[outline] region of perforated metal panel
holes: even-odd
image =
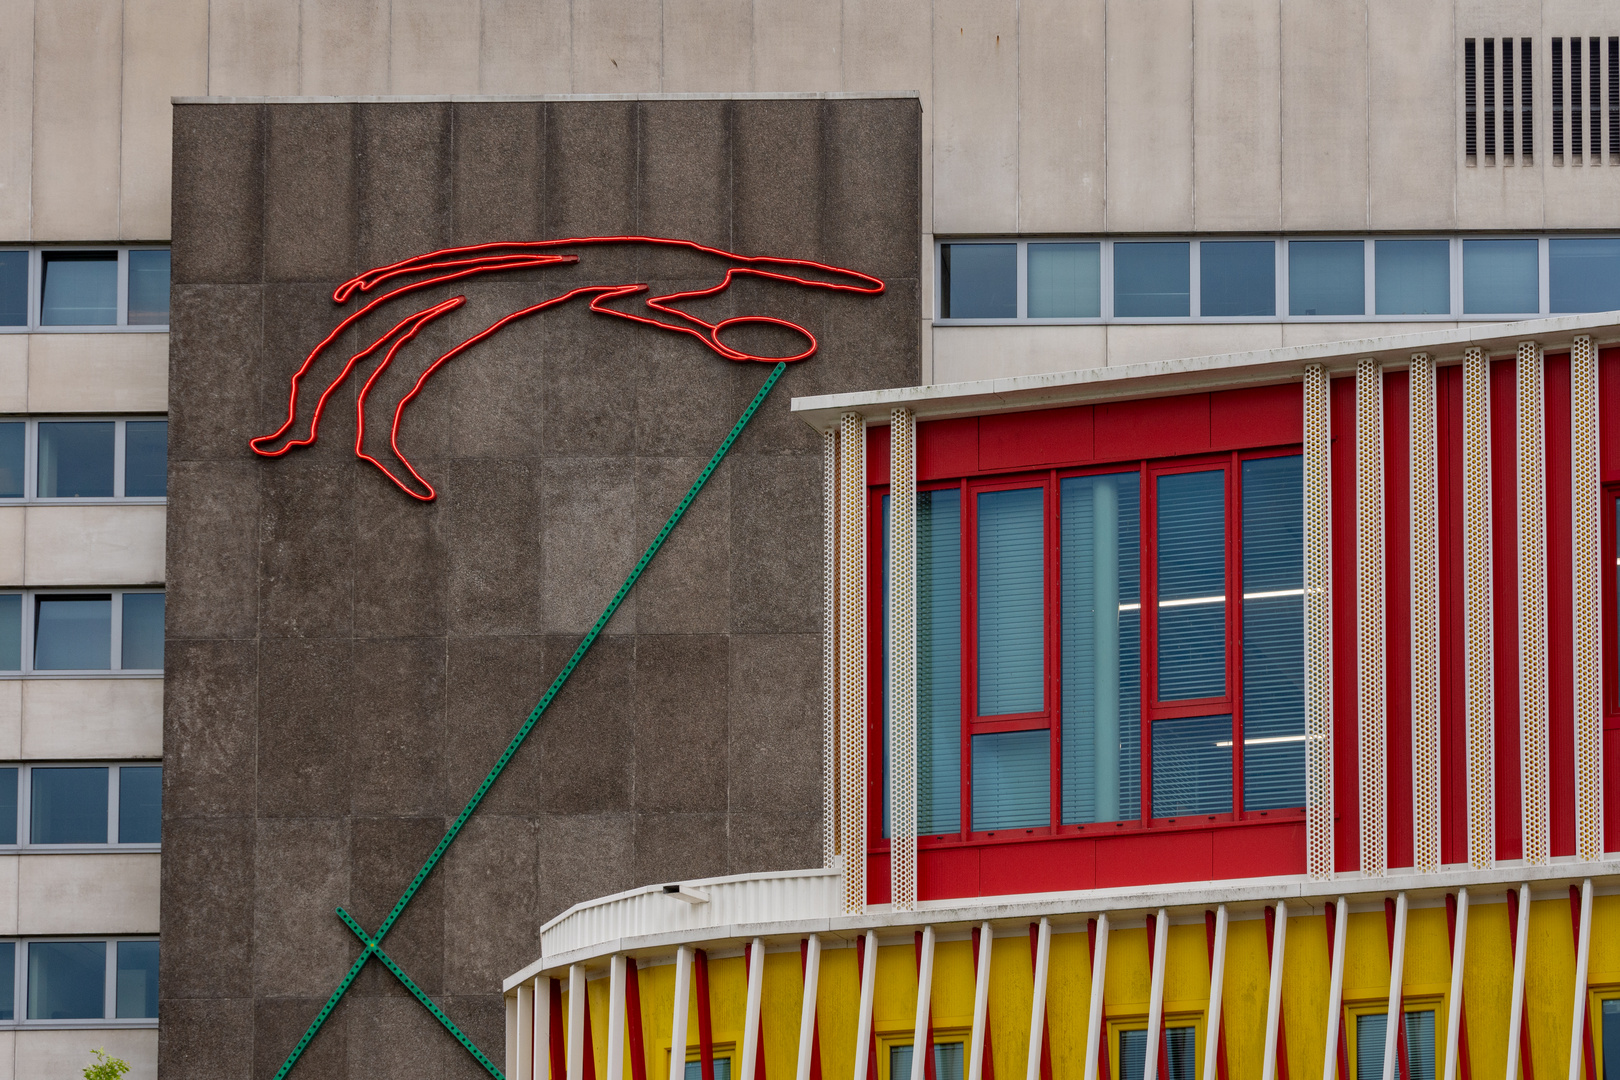
[[[1333,798],[1331,720],[1331,544],[1329,379],[1326,370],[1318,364],[1306,368],[1303,390],[1304,432],[1305,524],[1304,578],[1305,586],[1305,652],[1307,872],[1311,878],[1326,879],[1333,875]]]
[[[1489,360],[1482,349],[1470,348],[1464,355],[1464,569],[1466,780],[1469,863],[1476,868],[1490,868],[1494,858],[1494,763],[1492,675],[1491,506],[1490,475]]]
[[[891,415],[890,452],[888,675],[889,714],[890,852],[892,902],[896,910],[913,910],[917,891],[916,570],[916,423],[911,410],[894,408]]]
[[[1440,862],[1441,798],[1440,688],[1437,447],[1435,365],[1429,354],[1416,354],[1411,358],[1409,385],[1409,451],[1411,630],[1414,868],[1420,872],[1437,872]]]
[[[1518,596],[1519,602],[1521,803],[1524,859],[1533,866],[1546,863],[1550,855],[1547,720],[1547,663],[1546,524],[1544,473],[1543,369],[1541,346],[1534,342],[1520,342],[1516,357]]]
[[[1362,359],[1356,368],[1356,496],[1358,708],[1358,752],[1360,869],[1365,876],[1383,876],[1387,866],[1385,597],[1384,592],[1384,523],[1382,366],[1374,360]]]
[[[823,792],[822,842],[824,867],[833,867],[838,851],[838,673],[838,525],[839,517],[837,431],[827,431],[822,434],[823,462],[823,626],[822,631],[823,678],[822,784]]]
[[[864,727],[866,687],[865,639],[866,541],[865,424],[859,413],[842,416],[839,431],[839,688],[840,750],[839,756],[840,844],[844,869],[844,911],[857,914],[863,910],[865,893],[865,762]]]
[[[1604,849],[1602,751],[1602,596],[1606,574],[1600,557],[1601,519],[1599,492],[1599,447],[1597,354],[1590,337],[1576,337],[1571,350],[1573,566],[1575,759],[1576,773],[1576,855],[1583,860],[1599,860]]]

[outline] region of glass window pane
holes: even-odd
[[[714,1080],[730,1080],[730,1057],[716,1057],[713,1061],[713,1072]],[[700,1060],[690,1060],[685,1063],[684,1080],[702,1080],[702,1064]]]
[[[1065,479],[1061,483],[1061,573],[1063,637],[1062,819],[1066,823],[1108,822],[1139,817],[1140,705],[1139,476],[1131,473]]]
[[[21,594],[0,594],[0,671],[13,672],[21,670],[22,598]]]
[[[52,422],[38,423],[38,495],[43,498],[111,498],[114,494],[114,453],[115,423],[108,421],[86,422]]]
[[[1197,1049],[1196,1036],[1196,1028],[1192,1026],[1166,1027],[1167,1057],[1169,1080],[1196,1080],[1195,1070]]]
[[[156,1018],[158,1014],[158,941],[122,941],[117,943],[117,964],[115,989],[116,1017],[121,1019],[136,1018]]]
[[[935,1069],[937,1080],[963,1080],[965,1059],[964,1054],[965,1046],[963,1042],[935,1042],[934,1047]]]
[[[1157,478],[1158,696],[1163,702],[1225,695],[1226,637],[1225,575],[1226,535],[1223,470],[1162,475]]]
[[[1409,1080],[1436,1080],[1435,1012],[1431,1010],[1414,1010],[1404,1013],[1404,1030],[1407,1051]]]
[[[917,580],[917,617],[918,829],[922,834],[960,831],[961,827],[961,707],[960,496],[957,490],[918,493]]]
[[[160,670],[163,666],[165,593],[130,593],[123,596],[121,667],[127,670]]]
[[[41,319],[42,325],[115,325],[117,311],[117,253],[110,251],[97,252],[46,252],[43,256],[43,285]]]
[[[0,498],[20,498],[24,496],[25,445],[25,424],[20,421],[0,423]]]
[[[1201,314],[1205,316],[1226,316],[1268,317],[1276,315],[1276,246],[1273,241],[1205,242],[1200,243],[1201,283]]]
[[[31,819],[30,842],[36,844],[105,844],[108,839],[108,769],[104,767],[37,767],[31,770]]]
[[[1362,1013],[1355,1017],[1356,1058],[1355,1073],[1356,1080],[1382,1080],[1387,1026],[1387,1017],[1385,1013]]]
[[[12,767],[0,770],[0,845],[13,845],[17,843],[18,789],[18,781],[19,769]]]
[[[1016,244],[944,244],[941,249],[943,318],[1015,318],[1017,314]]]
[[[126,425],[125,480],[124,494],[129,497],[161,497],[166,495],[167,421],[128,421]]]
[[[1289,309],[1291,315],[1340,316],[1365,314],[1364,242],[1360,241],[1289,241]]]
[[[1607,999],[1602,1002],[1601,1015],[1603,1056],[1602,1067],[1603,1080],[1620,1080],[1620,999]]]
[[[16,1019],[14,994],[15,980],[16,942],[0,942],[0,1021],[11,1021]]]
[[[125,766],[120,769],[118,843],[156,843],[160,841],[161,819],[162,768],[158,766]]]
[[[1100,316],[1100,243],[1032,243],[1027,246],[1027,315],[1032,318],[1095,318]]]
[[[1539,312],[1539,262],[1537,241],[1532,239],[1517,240],[1463,240],[1464,314],[1533,314]]]
[[[981,717],[1040,711],[1044,706],[1044,493],[1041,487],[980,493],[977,500],[978,528],[978,712]]]
[[[169,319],[170,271],[170,252],[166,250],[131,250],[128,255],[129,280],[127,308],[127,321],[129,325],[166,325]]]
[[[1190,312],[1190,269],[1189,246],[1186,242],[1116,242],[1113,246],[1114,270],[1114,315],[1121,318],[1158,317],[1187,317]]]
[[[42,942],[28,943],[27,995],[29,1020],[91,1019],[105,1017],[106,943],[102,941]]]
[[[0,251],[0,326],[27,326],[28,278],[28,251]]]
[[[1120,1069],[1119,1074],[1120,1080],[1143,1080],[1145,1073],[1147,1034],[1144,1029],[1120,1031]]]
[[[111,598],[109,594],[93,595],[46,595],[37,597],[33,667],[38,670],[109,670],[111,666]]]
[[[1232,731],[1231,716],[1221,716],[1157,720],[1152,724],[1152,816],[1156,818],[1177,817],[1185,815],[1226,813],[1232,811]]]
[[[1050,778],[1049,766],[1050,736],[1046,729],[975,735],[972,740],[972,827],[974,832],[1048,825]]]
[[[1446,240],[1377,240],[1375,246],[1375,288],[1376,310],[1379,315],[1401,315],[1418,314],[1441,315],[1450,313],[1450,242]]]
[[[1244,724],[1244,809],[1257,810],[1304,805],[1303,584],[1303,485],[1300,455],[1244,461],[1242,466],[1243,680]]]
[[[1620,309],[1620,238],[1554,238],[1549,241],[1550,312],[1555,313],[1578,313]]]

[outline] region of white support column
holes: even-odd
[[[1048,918],[1042,918],[1039,923],[1034,971],[1029,1047],[1026,1064],[1026,1080],[1039,1080],[1040,1074],[1050,959],[1051,926]]]
[[[924,926],[917,972],[918,985],[914,1026],[911,1080],[924,1080],[928,1053],[927,1042],[931,1013],[931,993],[934,963],[935,935],[933,926]]]
[[[518,985],[516,995],[516,1024],[515,1071],[510,1075],[519,1080],[533,1080],[535,1067],[535,985],[532,980]]]
[[[1330,972],[1330,984],[1324,1050],[1323,1080],[1335,1080],[1343,984],[1344,956],[1349,911],[1346,898],[1342,896],[1336,900],[1334,943]]]
[[[622,1080],[624,1073],[627,967],[624,954],[614,954],[610,959],[609,999],[605,1072],[606,1080]]]
[[[1409,370],[1409,554],[1410,576],[1414,869],[1423,873],[1436,873],[1440,868],[1441,802],[1440,624],[1436,375],[1432,356],[1414,353]]]
[[[1217,907],[1213,954],[1211,958],[1211,977],[1206,1022],[1203,1080],[1217,1080],[1218,1068],[1219,1037],[1222,1027],[1222,1003],[1224,983],[1224,968],[1228,928],[1227,908],[1223,904]]]
[[[1571,352],[1572,490],[1573,531],[1574,689],[1576,790],[1576,857],[1584,862],[1600,860],[1604,849],[1603,822],[1603,599],[1607,578],[1601,559],[1601,535],[1597,353],[1589,336],[1575,337]]]
[[[840,742],[838,787],[840,792],[840,850],[843,856],[845,914],[859,914],[864,908],[865,890],[866,660],[866,559],[867,499],[864,420],[852,412],[841,417],[839,433],[839,698]]]
[[[742,1080],[755,1080],[759,1043],[762,1008],[762,985],[765,956],[763,939],[757,937],[750,943],[747,979],[743,1042],[739,1075]],[[619,1080],[616,1074],[610,1074],[609,1080]]]
[[[1494,797],[1493,632],[1490,441],[1489,360],[1481,348],[1466,349],[1464,365],[1464,486],[1463,497],[1465,689],[1467,836],[1470,865],[1476,869],[1490,868],[1494,861]]]
[[[878,943],[875,931],[868,930],[865,936],[864,963],[861,975],[857,1030],[852,1077],[856,1080],[866,1080],[872,1039],[875,987],[875,971],[878,954]]]
[[[1084,1080],[1098,1080],[1099,1051],[1102,1039],[1107,1035],[1102,1029],[1109,934],[1109,920],[1106,913],[1100,913],[1097,917],[1096,941],[1092,964],[1092,972],[1089,1002]]]
[[[993,932],[990,922],[981,924],[976,969],[974,1007],[967,1080],[981,1080],[982,1075],[987,1025],[987,1011],[991,964],[993,949]]]
[[[1356,526],[1358,755],[1360,872],[1367,877],[1383,877],[1387,867],[1387,790],[1384,535],[1383,366],[1373,359],[1362,359],[1356,368]]]
[[[839,600],[838,577],[839,496],[838,434],[835,430],[822,433],[823,467],[823,616],[822,639],[823,695],[822,770],[823,794],[822,844],[824,868],[835,866],[839,851],[840,804],[838,783],[839,765],[838,704],[839,700],[838,657],[839,642],[838,629]]]
[[[569,981],[568,1022],[566,1049],[567,1080],[583,1080],[584,1023],[587,989],[584,965],[575,963],[569,967]]]
[[[1589,1013],[1588,990],[1588,978],[1590,950],[1592,902],[1592,879],[1586,879],[1581,886],[1581,906],[1577,942],[1572,1027],[1568,1074],[1569,1080],[1583,1080],[1584,1036]]]
[[[811,1065],[814,1058],[821,944],[819,936],[812,934],[808,937],[804,966],[800,1027],[796,1076],[798,1080],[810,1080]]]
[[[1458,1073],[1458,1057],[1461,1019],[1463,1008],[1464,979],[1469,900],[1467,888],[1460,888],[1457,894],[1456,926],[1451,958],[1451,973],[1444,1058],[1444,1080],[1456,1080]]]
[[[1523,1020],[1531,895],[1529,885],[1525,884],[1520,887],[1520,891],[1510,1008],[1508,1039],[1505,1076],[1506,1080],[1518,1080],[1520,1069],[1520,1049]]]
[[[690,946],[682,945],[677,948],[675,963],[671,1031],[671,1045],[668,1080],[684,1080],[685,1073],[686,1051],[688,1044],[688,1021],[690,998],[690,984],[693,960],[693,952]]]
[[[1282,983],[1287,931],[1287,910],[1286,901],[1280,899],[1276,904],[1269,977],[1262,1080],[1275,1080],[1277,1052],[1281,1013]]]
[[[891,902],[896,911],[913,911],[917,893],[917,875],[916,578],[917,501],[916,480],[916,421],[910,409],[892,409],[890,435],[889,566],[887,661],[888,665],[889,773]]]
[[[551,980],[546,977],[537,977],[532,984],[532,1022],[534,1032],[532,1080],[563,1080],[559,1077],[552,1077],[550,1072],[551,1050],[550,997]]]
[[[1528,865],[1545,865],[1550,857],[1550,834],[1548,744],[1548,674],[1545,465],[1544,456],[1543,361],[1541,346],[1534,342],[1520,342],[1516,359],[1518,596],[1519,606],[1520,772],[1523,857]]]
[[[520,1036],[521,995],[504,999],[506,1018],[505,1033],[505,1068],[507,1077],[516,1077],[520,1065],[518,1049]]]
[[[1143,1080],[1157,1080],[1159,1051],[1162,1033],[1164,984],[1169,920],[1167,909],[1162,908],[1157,912],[1154,933],[1154,952],[1151,970],[1150,997]]]
[[[1404,1019],[1403,1002],[1404,958],[1407,923],[1407,899],[1405,891],[1397,894],[1393,937],[1390,948],[1391,971],[1386,1014],[1386,1030],[1382,1074],[1383,1080],[1398,1080],[1398,1045]]]
[[[1307,876],[1325,880],[1333,876],[1332,675],[1331,578],[1331,519],[1329,379],[1325,367],[1313,364],[1305,370],[1303,391],[1304,425],[1305,535],[1304,569],[1305,599],[1306,823]]]

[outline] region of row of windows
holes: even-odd
[[[0,592],[0,674],[161,673],[163,664],[165,594],[156,590],[91,592]]]
[[[166,329],[169,319],[170,251],[162,248],[44,249],[0,249],[0,330],[35,331],[57,328],[109,328]]]
[[[938,244],[938,310],[941,321],[1148,321],[1197,319],[1221,321],[1500,318],[1620,309],[1620,237],[1452,238],[1021,241],[952,241]]]
[[[76,763],[68,765],[23,764],[0,766],[0,848],[18,848],[75,846],[126,847],[133,845],[154,846],[160,844],[162,767],[154,764],[125,765]]]
[[[98,1026],[73,1022],[117,1020],[156,1020],[158,1013],[158,942],[154,937],[86,940],[24,940],[0,941],[0,1023],[48,1022],[46,1026]]]
[[[163,419],[54,419],[46,420],[0,420],[0,500],[68,500],[105,499],[160,500],[166,497],[167,421]]]

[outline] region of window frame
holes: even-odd
[[[891,1061],[891,1050],[902,1046],[915,1048],[915,1032],[911,1027],[889,1031],[874,1031],[876,1062],[879,1080],[909,1080],[909,1077],[897,1078],[892,1076]],[[929,1041],[936,1047],[942,1043],[960,1043],[963,1047],[965,1076],[968,1056],[971,1052],[972,1030],[970,1026],[958,1025],[930,1026]]]
[[[167,505],[167,496],[125,496],[127,459],[127,425],[131,422],[169,422],[169,414],[145,414],[131,413],[102,415],[88,414],[60,415],[21,414],[0,415],[0,423],[24,423],[24,494],[19,497],[0,497],[0,507],[24,505],[58,506],[111,505]],[[113,495],[88,497],[43,497],[38,495],[39,427],[40,423],[101,423],[114,422]]]
[[[164,585],[151,586],[112,587],[94,586],[56,587],[41,589],[13,588],[0,589],[0,595],[19,595],[23,596],[22,613],[20,671],[0,671],[0,680],[31,679],[142,678],[163,678],[163,668],[121,668],[123,596],[131,594],[166,594]],[[33,665],[38,598],[65,595],[94,595],[103,593],[111,594],[110,662],[114,665],[105,669],[37,669]]]
[[[1445,1039],[1448,992],[1416,993],[1403,992],[1401,1001],[1402,1021],[1401,1038],[1405,1037],[1405,1014],[1428,1012],[1434,1013],[1435,1044],[1434,1051],[1436,1077],[1444,1076],[1445,1066]],[[1342,1006],[1342,1022],[1345,1035],[1347,1069],[1351,1078],[1356,1076],[1358,1060],[1356,1026],[1362,1016],[1375,1015],[1387,1018],[1388,998],[1384,996],[1364,997],[1345,1001]]]
[[[89,759],[80,760],[24,761],[0,763],[0,769],[18,769],[16,818],[17,826],[17,842],[13,844],[0,843],[0,854],[65,854],[113,852],[124,853],[161,853],[161,843],[111,841],[85,844],[35,843],[31,841],[32,797],[32,771],[37,768],[108,768],[108,837],[118,836],[122,768],[163,768],[162,759]]]
[[[172,251],[170,244],[118,244],[110,243],[37,246],[18,244],[0,244],[0,251],[24,251],[28,252],[27,323],[21,326],[0,326],[0,334],[111,333],[168,333],[170,324],[130,325],[128,321],[129,252],[147,250]],[[117,301],[116,322],[111,325],[46,325],[42,324],[43,272],[45,254],[115,251],[117,258]]]
[[[1205,1017],[1203,1007],[1195,1007],[1190,1003],[1166,1003],[1161,1013],[1161,1041],[1172,1027],[1179,1028],[1190,1027],[1194,1028],[1194,1077],[1202,1076],[1205,1036]],[[1129,1014],[1106,1016],[1106,1034],[1109,1057],[1109,1080],[1120,1080],[1123,1065],[1122,1044],[1124,1032],[1147,1031],[1149,1018],[1146,1012],[1134,1012]]]
[[[0,1020],[0,1030],[32,1029],[37,1030],[157,1028],[158,1017],[134,1018],[117,1018],[117,945],[123,942],[159,942],[158,934],[88,935],[60,934],[0,938],[0,942],[9,942],[15,945],[13,979],[13,1020]],[[101,942],[106,946],[103,1005],[103,1017],[97,1018],[43,1020],[27,1018],[28,951],[35,944],[66,943],[71,942]]]

